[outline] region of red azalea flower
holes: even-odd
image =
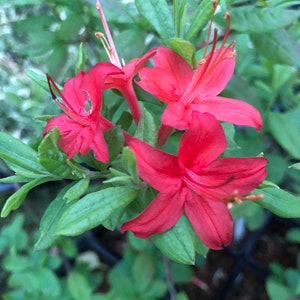
[[[114,44],[111,33],[99,0],[96,0],[96,7],[99,13],[107,38],[100,32],[96,32],[96,37],[100,39],[107,54],[111,62],[112,63],[117,66],[120,70],[119,74],[114,74],[107,77],[105,81],[104,89],[118,89],[124,96],[127,102],[131,112],[134,120],[137,125],[141,117],[141,112],[135,92],[132,83],[134,77],[144,66],[149,59],[151,57],[156,53],[156,49],[152,49],[148,51],[145,55],[138,59],[138,58],[131,60],[128,64],[122,63],[118,55],[117,50]]]
[[[223,42],[220,48],[216,50],[217,34],[215,31],[211,52],[206,56],[208,44],[207,40],[204,56],[199,62],[196,70],[193,70],[187,62],[175,52],[165,47],[159,47],[154,58],[154,68],[144,68],[139,73],[140,80],[138,85],[162,101],[168,104],[162,116],[162,124],[168,126],[181,130],[188,128],[191,121],[192,111],[207,112],[211,113],[219,120],[239,125],[243,125],[255,127],[259,131],[262,126],[262,120],[259,112],[249,104],[239,100],[222,97],[218,95],[226,86],[233,74],[235,65],[235,51],[232,44],[226,47],[225,44],[229,31],[229,14],[226,14],[228,22],[227,30],[225,34]]]
[[[156,49],[151,49],[144,55],[140,58],[133,59],[127,64],[126,64],[121,68],[119,73],[110,75],[105,79],[105,83],[104,88],[107,89],[118,89],[124,96],[128,103],[131,112],[133,117],[136,124],[138,124],[141,117],[141,112],[135,92],[133,86],[133,78],[144,66],[149,59],[156,53]]]
[[[209,248],[219,249],[231,243],[233,232],[233,221],[227,206],[228,202],[232,200],[239,202],[245,199],[260,199],[253,195],[242,197],[263,181],[266,176],[266,168],[267,160],[261,157],[243,158],[217,158],[226,149],[226,139],[221,126],[213,116],[207,113],[193,112],[190,127],[183,136],[180,142],[177,157],[154,148],[138,139],[132,138],[129,143],[130,148],[134,153],[136,157],[139,176],[147,182],[155,189],[160,192],[145,210],[135,218],[124,223],[121,227],[121,231],[130,230],[138,237],[144,238],[167,231],[177,222],[181,215],[185,213],[199,237]]]
[[[100,115],[102,103],[102,93],[104,84],[104,80],[107,75],[115,72],[119,72],[119,69],[110,63],[99,63],[85,74],[82,70],[75,78],[70,79],[65,83],[62,94],[51,77],[47,75],[50,90],[54,100],[65,113],[49,120],[43,132],[45,135],[51,128],[56,127],[59,129],[61,136],[58,143],[67,154],[69,159],[73,157],[78,153],[85,155],[91,150],[93,150],[95,158],[100,161],[107,163],[109,160],[108,148],[103,135],[105,131],[114,126],[113,124]],[[53,90],[53,86],[61,98],[61,102],[58,101]]]

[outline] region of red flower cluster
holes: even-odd
[[[169,230],[178,220],[184,212],[187,216],[200,239],[210,248],[219,249],[231,243],[233,231],[233,221],[227,206],[229,201],[240,202],[245,199],[259,198],[245,196],[265,179],[267,159],[261,157],[241,158],[218,158],[226,150],[226,138],[219,120],[239,125],[251,126],[260,131],[262,124],[262,120],[258,111],[250,105],[240,100],[225,98],[217,95],[223,90],[233,74],[235,63],[235,51],[232,45],[225,46],[228,30],[220,48],[216,49],[216,33],[211,50],[207,55],[207,44],[203,57],[194,71],[180,55],[165,47],[159,47],[148,52],[140,59],[134,59],[126,65],[121,65],[111,39],[105,19],[103,23],[110,42],[103,40],[103,34],[96,35],[101,38],[112,63],[103,62],[98,64],[86,73],[82,71],[74,78],[67,80],[61,93],[50,76],[47,77],[53,98],[65,113],[48,121],[44,133],[57,126],[61,135],[59,143],[70,159],[79,153],[85,155],[92,149],[96,160],[109,163],[108,149],[103,133],[115,125],[101,115],[102,93],[104,89],[118,89],[127,101],[135,122],[139,123],[141,112],[132,84],[134,76],[138,73],[140,80],[135,82],[142,88],[168,105],[162,114],[162,123],[159,133],[159,144],[163,144],[173,129],[186,130],[180,141],[177,156],[166,153],[126,134],[128,145],[135,154],[139,176],[160,193],[141,214],[121,225],[121,231],[130,230],[137,236],[144,238]],[[153,56],[154,68],[145,67],[146,62]],[[61,98],[61,102],[56,99],[54,88]],[[104,16],[100,6],[99,8],[102,21]]]

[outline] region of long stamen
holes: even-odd
[[[208,46],[211,34],[212,25],[214,18],[214,14],[218,4],[218,1],[216,0],[214,0],[213,3],[212,7],[213,11],[213,15],[211,19],[209,24],[207,37],[205,43],[205,47],[203,57],[205,57],[208,49]]]
[[[88,124],[84,119],[85,118],[80,117],[76,112],[74,112],[72,108],[68,106],[68,102],[67,100],[61,92],[55,82],[49,74],[46,74],[47,79],[49,88],[52,98],[62,111],[64,111],[66,115],[67,115],[72,119],[76,121],[85,126],[89,125]],[[62,101],[59,101],[53,89],[53,87],[60,97],[61,97]]]
[[[227,197],[224,198],[223,201],[228,204],[232,203],[233,202],[237,202],[235,203],[240,204],[245,200],[247,200],[254,201],[263,199],[263,194],[259,194],[255,195],[251,194],[244,196],[239,196],[238,194],[238,190],[235,190],[232,194]]]
[[[116,48],[114,44],[110,30],[108,25],[103,11],[100,2],[100,0],[96,0],[96,9],[97,9],[103,25],[107,38],[108,39],[111,51],[110,52],[113,59],[112,63],[113,63],[120,68],[122,68],[122,67]]]
[[[95,35],[101,42],[105,51],[109,58],[111,62],[111,63],[116,64],[115,59],[115,57],[113,55],[113,51],[109,43],[104,34],[100,32],[96,32]]]

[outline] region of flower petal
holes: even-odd
[[[154,63],[155,67],[158,67],[168,71],[173,78],[173,80],[176,85],[178,89],[180,94],[182,95],[192,79],[194,72],[190,66],[179,54],[172,50],[166,47],[161,46],[157,48],[157,52],[154,58]],[[156,80],[160,81],[159,76]]]
[[[158,47],[156,54],[154,57],[154,62],[155,68],[146,68],[142,69],[139,73],[140,81],[136,82],[139,86],[148,92],[152,94],[162,101],[167,102],[178,101],[186,89],[190,82],[192,78],[193,74],[193,70],[185,60],[178,54],[170,49],[163,47]]]
[[[234,49],[230,48],[221,48],[217,50],[213,53],[212,57],[210,57],[211,53],[206,56],[205,58],[200,61],[191,81],[183,96],[182,101],[185,103],[191,103],[196,97],[203,98],[211,96],[215,96],[219,94],[225,87],[229,81],[234,71],[235,64],[235,60]]]
[[[161,233],[166,231],[176,224],[183,212],[183,206],[184,196],[177,192],[172,193],[168,194],[161,193],[156,196],[150,204],[143,212],[133,219],[124,223],[121,227],[121,231],[123,232],[127,230],[132,231],[137,237],[142,238],[147,238],[152,235]]]
[[[218,250],[230,244],[232,240],[233,234],[233,221],[230,213],[227,207],[224,203],[209,201],[196,194],[196,193],[191,192],[187,194],[186,201],[184,207],[185,212],[192,225],[200,239],[205,245],[212,249]]]
[[[190,123],[191,115],[191,110],[186,109],[186,106],[180,102],[169,102],[162,115],[162,124],[175,128],[179,130],[184,130],[188,128]]]
[[[232,158],[228,157],[219,159],[213,162],[205,168],[200,171],[200,173],[202,184],[212,188],[204,188],[198,191],[200,193],[213,200],[220,201],[236,192],[241,196],[250,192],[254,189],[265,179],[267,174],[265,167],[269,160],[261,157],[243,158]],[[224,184],[227,180],[228,182]],[[220,186],[216,188],[219,184]]]
[[[215,117],[208,113],[192,112],[192,119],[190,127],[182,137],[179,145],[178,156],[178,160],[181,165],[192,170],[195,165],[198,169],[206,166],[217,158],[221,153],[225,151],[226,147],[226,138],[222,127],[216,119]]]
[[[177,161],[177,157],[173,155],[169,154],[157,149],[152,148],[151,146],[137,139],[132,138],[129,143],[129,148],[134,152],[136,159],[137,163],[138,175],[142,178],[154,188],[160,191],[178,190],[180,188],[181,182],[180,176],[183,172],[179,166]]]
[[[250,126],[256,128],[257,132],[261,129],[263,122],[260,114],[258,110],[251,105],[243,101],[239,100],[221,97],[217,97],[205,98],[200,98],[191,105],[191,109],[202,112],[208,112],[213,114],[217,119],[222,121],[227,122],[238,125]]]

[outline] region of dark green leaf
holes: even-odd
[[[169,39],[175,36],[173,23],[169,6],[166,0],[150,0],[146,1],[142,0],[135,0],[136,5],[139,11],[148,21],[158,33],[162,41],[165,45],[169,45]]]
[[[273,31],[284,27],[292,23],[296,19],[300,16],[300,11],[288,9],[276,8],[267,8],[269,7],[259,8],[252,5],[243,6],[230,9],[231,21],[231,28],[238,31],[243,31],[248,32],[259,33]]]
[[[63,45],[59,44],[55,44],[52,48],[53,50],[50,55],[47,61],[47,64],[46,64],[49,74],[54,77],[54,78],[59,76],[61,74],[61,70],[62,70],[67,60],[67,54],[68,56],[67,48]]]
[[[187,41],[179,38],[173,38],[170,40],[171,48],[176,52],[188,62],[192,69],[194,69],[196,65],[195,54],[196,50],[194,46],[194,45]]]
[[[179,263],[188,264],[194,264],[195,258],[195,251],[193,238],[190,234],[189,229],[190,225],[188,221],[184,215],[179,220],[171,229],[166,232],[157,235],[153,235],[151,238],[154,243],[162,252],[165,255],[171,259]]]
[[[37,159],[37,153],[30,147],[19,140],[1,131],[0,136],[0,156],[7,164],[7,165],[19,175],[25,177],[31,178],[35,178],[38,176],[45,176],[49,175],[43,167],[39,163]]]
[[[258,52],[263,56],[275,63],[288,65],[298,67],[300,67],[300,45],[295,42],[287,33],[284,29],[280,30],[263,34],[258,34],[254,33],[250,35],[253,43]]]
[[[137,194],[137,191],[131,188],[123,186],[124,187],[113,187],[98,191],[87,195],[72,205],[62,216],[57,226],[56,234],[67,235],[78,235],[97,226],[112,215],[117,209],[124,207],[136,198]]]
[[[51,178],[43,177],[39,177],[25,184],[7,199],[1,212],[1,217],[7,217],[11,211],[15,210],[20,207],[20,206],[30,190],[35,187],[52,179]]]
[[[186,10],[186,0],[176,0],[173,2],[174,8],[174,14],[175,30],[177,38],[182,36],[181,31],[182,33],[183,21],[183,17]]]
[[[281,217],[288,218],[300,218],[300,198],[293,195],[281,189],[273,188],[266,188],[264,189],[259,189],[255,190],[254,194],[263,194],[263,199],[261,200],[255,201],[255,203],[269,210],[275,214]]]
[[[192,18],[192,22],[185,36],[185,40],[190,40],[198,33],[203,29],[203,27],[207,25],[207,23],[211,18],[214,13],[211,0],[202,0],[195,13]]]

